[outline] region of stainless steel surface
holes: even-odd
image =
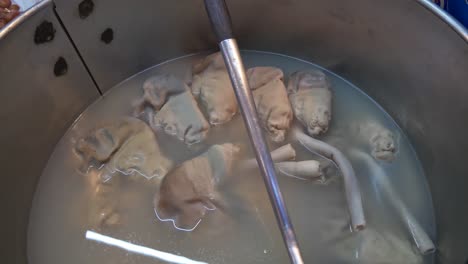
[[[397,29],[415,33],[413,37],[421,34],[426,35],[433,23],[449,25],[460,34],[466,36],[466,32],[461,25],[426,0],[399,0],[390,2],[382,0],[357,0],[351,4],[336,0],[325,1],[321,0],[278,0],[234,1],[230,0],[228,4],[236,21],[237,40],[246,48],[246,44],[250,43],[247,48],[281,52],[323,62],[326,66],[338,63],[371,44],[373,36],[380,38],[373,44],[385,43],[384,38],[399,40]],[[150,1],[134,0],[131,4],[123,0],[96,0],[93,13],[87,19],[81,19],[78,14],[78,6],[81,0],[56,0],[57,10],[102,90],[105,91],[129,76],[170,58],[216,47],[216,41],[208,30],[210,24],[204,14],[203,0],[195,1],[175,0],[171,1],[159,0]],[[114,41],[109,44],[103,43],[100,39],[100,34],[109,27],[115,31]],[[449,20],[445,22],[434,17],[430,12]],[[344,43],[343,39],[353,40],[346,43],[347,48],[340,50]],[[256,18],[257,11],[264,13],[261,20]],[[447,28],[445,33],[454,36],[452,31]],[[298,38],[304,41],[304,45],[299,45]],[[248,33],[261,34],[254,37]],[[420,5],[424,6],[428,11],[423,10]],[[432,42],[431,47],[438,45]],[[387,29],[393,31],[386,34]],[[429,33],[436,35],[440,33]]]
[[[266,188],[278,223],[279,228],[286,246],[291,263],[298,264],[304,263],[300,251],[292,223],[288,214],[284,200],[277,181],[274,163],[273,162],[261,128],[259,124],[255,103],[246,76],[244,67],[237,43],[235,39],[227,39],[220,42],[221,51],[228,70],[241,111],[246,128],[257,160],[258,166],[263,177]]]
[[[3,208],[0,223],[2,227],[0,245],[1,263],[26,263],[26,235],[29,211],[36,183],[55,145],[73,121],[86,106],[98,97],[97,91],[54,15],[52,1],[44,1],[25,13],[0,32],[0,97],[2,101],[0,105],[0,120],[1,124],[0,141],[0,157],[2,168],[0,197]],[[54,41],[38,45],[34,43],[35,27],[45,20],[52,22],[56,30]],[[60,55],[67,60],[68,71],[64,76],[54,77],[54,63]],[[48,238],[44,238],[45,244]]]
[[[208,47],[215,48],[216,42],[213,35],[209,34],[210,28],[209,22],[206,16],[202,0],[189,1],[183,0],[135,0],[131,1],[111,0],[94,0],[94,11],[85,19],[80,18],[78,12],[78,5],[83,0],[56,0],[56,9],[67,28],[94,76],[100,88],[104,92],[128,77],[156,64],[169,59],[204,50]],[[101,33],[108,28],[114,29],[114,39],[108,45],[101,41]]]
[[[356,84],[385,108],[409,136],[424,167],[432,193],[438,232],[438,263],[465,263],[468,258],[468,214],[464,201],[468,199],[468,164],[465,160],[465,151],[468,147],[468,103],[468,46],[467,31],[424,0],[356,0],[351,2],[338,0],[228,0],[238,42],[243,48],[277,52],[298,57],[325,66]],[[3,103],[0,107],[2,125],[0,158],[4,166],[2,200],[7,206],[6,212],[15,217],[2,217],[2,238],[0,246],[4,263],[25,263],[25,236],[28,211],[36,180],[57,140],[77,114],[97,93],[53,15],[49,1],[47,7],[25,17],[0,32],[0,58],[10,64],[0,63],[0,87]],[[95,0],[95,11],[86,19],[80,19],[77,11],[80,0],[56,0],[57,10],[84,59],[101,87],[107,89],[129,76],[166,59],[216,47],[201,1],[171,0],[157,0],[151,1]],[[56,26],[57,32],[55,41],[36,47],[32,41],[34,28],[44,18],[50,19]],[[51,76],[50,64],[55,58],[62,51],[69,64],[68,74],[59,78]],[[114,40],[109,44],[102,43],[99,36],[108,26],[114,30]],[[31,138],[30,131],[42,131]]]
[[[467,42],[468,42],[468,31],[460,22],[438,6],[433,2],[428,0],[415,0],[418,2],[424,7],[426,8],[437,16],[450,27],[456,32]]]

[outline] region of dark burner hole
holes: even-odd
[[[41,44],[52,41],[54,39],[56,31],[52,23],[48,21],[44,21],[35,29],[34,42],[37,44]]]
[[[107,44],[111,43],[112,42],[114,37],[114,33],[112,29],[111,28],[107,28],[106,31],[105,29],[101,35],[101,41],[102,41]]]
[[[54,66],[54,75],[58,77],[66,74],[68,70],[68,65],[66,61],[63,57],[59,57],[59,58],[56,62]]]
[[[80,18],[83,19],[87,18],[93,11],[94,7],[94,2],[91,0],[83,0],[79,5],[78,7],[79,13]]]

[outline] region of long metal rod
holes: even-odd
[[[220,46],[235,92],[244,120],[255,154],[256,158],[266,186],[284,241],[286,245],[291,262],[295,264],[304,264],[299,248],[295,233],[287,211],[286,206],[277,181],[275,169],[273,162],[261,129],[259,125],[255,104],[245,73],[245,71],[236,40],[232,38],[220,41]]]

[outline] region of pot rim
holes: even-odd
[[[422,6],[431,12],[440,19],[444,22],[450,27],[468,44],[468,29],[463,26],[460,22],[448,13],[446,12],[434,3],[428,0],[414,0],[417,2]]]
[[[23,23],[40,11],[45,8],[53,5],[53,0],[43,0],[35,4],[19,15],[9,23],[4,26],[4,27],[0,29],[0,41],[6,37],[9,33],[13,31]]]
[[[413,0],[431,12],[449,26],[453,30],[468,44],[468,29],[464,27],[461,23],[449,14],[440,8],[432,2],[427,0]],[[5,28],[0,29],[0,41],[4,38],[11,32],[25,21],[36,13],[49,5],[53,5],[53,0],[44,0],[37,3],[14,19],[4,27]]]

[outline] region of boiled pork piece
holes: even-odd
[[[193,97],[187,84],[183,81],[171,75],[156,75],[146,80],[143,85],[144,95],[137,103],[135,109],[135,114],[138,115],[145,113],[149,123],[153,129],[162,130],[166,133],[174,136],[185,143],[189,145],[202,141],[206,138],[209,129],[209,125],[198,107],[197,103]]]
[[[188,145],[191,145],[202,141],[207,138],[208,131],[210,126],[201,112],[191,92],[189,90],[184,92],[171,96],[159,111],[154,114],[151,111],[149,117],[149,122],[152,128],[156,130],[163,130],[166,134],[174,136]]]
[[[196,228],[208,210],[215,210],[220,203],[220,196],[217,191],[217,187],[230,172],[234,161],[239,151],[239,147],[230,143],[219,145],[213,145],[204,153],[199,156],[184,162],[164,178],[159,189],[154,198],[154,204],[156,216],[162,221],[171,221],[176,229],[190,231]]]
[[[247,70],[247,76],[249,84],[253,94],[260,122],[270,139],[275,142],[281,142],[285,140],[287,131],[291,124],[293,117],[293,113],[287,95],[286,89],[283,82],[283,73],[280,69],[272,67],[255,67]]]
[[[352,130],[356,135],[359,141],[363,143],[367,146],[369,146],[371,155],[377,160],[390,161],[394,160],[395,156],[397,152],[398,142],[398,137],[391,131],[380,123],[376,121],[368,121],[352,125]]]
[[[150,179],[154,177],[161,178],[165,176],[173,166],[173,162],[165,156],[160,148],[155,135],[151,128],[147,124],[140,120],[132,117],[123,118],[112,124],[103,126],[93,131],[86,137],[78,141],[76,148],[76,152],[82,157],[87,167],[91,164],[103,168],[104,177],[110,178],[114,173],[119,172],[126,175],[141,176]]]
[[[150,77],[143,84],[143,97],[136,102],[135,115],[138,115],[145,110],[146,106],[150,108],[157,111],[162,107],[167,100],[169,96],[187,91],[188,87],[184,82],[178,79],[174,76],[169,74],[161,74]]]
[[[289,98],[295,115],[301,124],[306,128],[309,135],[314,137],[320,134],[325,133],[328,129],[331,118],[331,113],[332,94],[328,80],[325,74],[318,70],[302,70],[294,73],[290,76],[287,91],[288,89]]]
[[[195,97],[199,99],[207,114],[209,123],[213,125],[223,124],[231,120],[238,110],[238,107],[234,92],[223,58],[220,52],[218,52],[208,56],[202,60],[194,64],[192,70],[193,77],[192,80],[192,92]]]

